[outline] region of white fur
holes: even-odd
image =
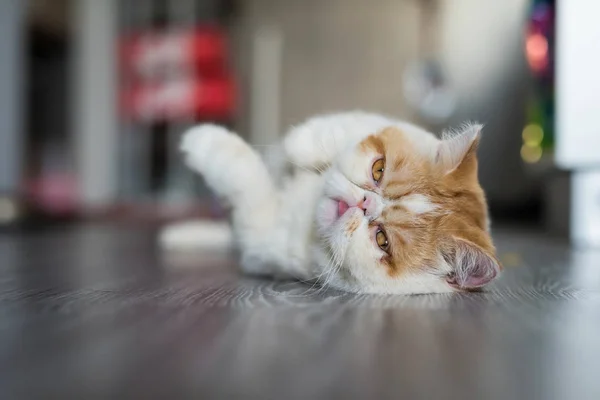
[[[412,194],[407,196],[400,200],[400,204],[406,208],[406,209],[414,214],[418,215],[425,214],[435,211],[439,207],[432,203],[430,199],[426,196],[421,194]]]
[[[377,193],[364,190],[359,186],[370,179],[371,159],[357,155],[356,146],[362,139],[389,126],[398,126],[413,143],[416,150],[434,158],[440,149],[440,141],[433,135],[415,126],[382,116],[360,112],[354,112],[315,117],[290,130],[283,142],[283,154],[295,167],[294,174],[286,177],[278,188],[273,182],[274,171],[269,171],[256,152],[233,133],[214,125],[202,125],[187,132],[181,145],[188,166],[203,176],[209,186],[232,206],[232,220],[236,241],[241,253],[241,265],[245,272],[313,280],[348,291],[380,293],[424,293],[453,291],[443,278],[451,269],[441,258],[437,270],[414,275],[391,278],[379,263],[383,253],[374,241],[374,231],[367,221],[377,218],[383,210],[384,201]],[[181,228],[164,234],[164,243],[170,247],[179,247],[176,242],[189,243],[193,234],[200,241],[198,230]],[[431,212],[437,207],[424,196],[415,195],[404,200],[405,206],[416,214]],[[340,219],[336,219],[337,203],[332,198],[343,200],[351,206],[357,205],[365,196],[370,196],[367,216],[361,209],[352,207]],[[452,153],[443,153],[444,160],[454,160]],[[348,234],[347,227],[354,223],[358,228]]]
[[[438,160],[446,171],[450,172],[456,168],[475,140],[478,138],[483,126],[478,124],[464,124],[461,130],[453,131],[446,131],[443,135],[444,140],[441,146],[439,146],[437,155]]]

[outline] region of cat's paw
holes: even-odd
[[[180,145],[180,151],[184,154],[186,164],[193,170],[200,173],[204,173],[211,162],[214,161],[214,156],[220,153],[227,147],[229,142],[235,142],[238,138],[223,127],[212,124],[203,124],[190,129],[183,136]]]
[[[296,166],[301,168],[318,169],[326,168],[332,161],[335,156],[336,149],[334,133],[329,131],[325,132],[317,132],[313,130],[311,126],[302,126],[293,129],[284,139],[283,146],[287,159]]]

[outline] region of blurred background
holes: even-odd
[[[568,234],[572,174],[558,169],[555,157],[555,63],[555,25],[563,14],[566,33],[580,14],[594,14],[580,5],[560,5],[558,13],[552,0],[514,0],[487,2],[473,0],[125,0],[0,0],[0,219],[4,224],[92,219],[110,219],[161,222],[197,216],[218,217],[223,213],[197,177],[185,170],[177,153],[178,139],[187,126],[209,120],[230,126],[256,146],[277,141],[288,127],[313,114],[360,108],[406,119],[438,132],[469,119],[485,123],[484,138],[480,150],[480,179],[487,193],[494,220],[535,224],[555,233]]]

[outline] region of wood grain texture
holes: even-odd
[[[486,292],[448,295],[412,296],[358,296],[291,282],[280,282],[240,276],[230,255],[208,254],[166,258],[156,249],[153,232],[110,226],[91,226],[24,234],[0,235],[0,398],[180,398],[307,399],[334,398],[353,399],[415,398],[430,399],[600,399],[600,381],[597,377],[600,364],[600,252],[573,251],[563,242],[517,231],[498,231],[496,235],[500,252],[508,266],[502,278]]]

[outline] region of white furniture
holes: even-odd
[[[571,238],[575,245],[600,247],[600,102],[599,98],[600,88],[600,24],[597,19],[600,14],[600,0],[559,0],[557,12],[556,101],[556,161],[559,167],[572,171],[570,224]]]

